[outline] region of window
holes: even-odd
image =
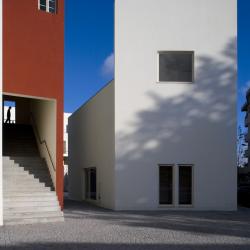
[[[192,166],[181,166],[180,164],[179,169],[179,205],[191,205],[192,203]]]
[[[159,201],[160,205],[169,205],[173,204],[173,166],[160,165],[159,168]]]
[[[86,183],[86,199],[92,200],[96,200],[96,172],[96,168],[87,168],[89,169],[85,169],[85,173],[86,179],[85,177]]]
[[[43,11],[45,11],[51,13],[56,13],[57,5],[57,0],[39,0],[39,9]]]
[[[159,82],[193,82],[194,60],[194,52],[190,51],[165,51],[163,52],[159,52]]]
[[[64,154],[68,153],[67,152],[67,144],[65,140],[64,141]]]

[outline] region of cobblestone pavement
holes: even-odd
[[[34,250],[48,249],[52,250],[89,249],[116,249],[121,250],[125,249],[160,250],[165,249],[182,250],[215,249],[250,250],[250,209],[241,209],[237,212],[115,212],[90,206],[86,204],[77,202],[66,201],[65,208],[65,223],[42,224],[18,226],[5,226],[0,228],[0,249],[27,250],[36,249]]]

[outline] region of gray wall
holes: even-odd
[[[158,164],[194,164],[194,200],[193,207],[189,209],[224,210],[233,210],[237,208],[236,194],[237,190],[236,145],[236,79],[237,75],[236,50],[237,22],[237,1],[230,0],[116,0],[115,15],[115,136],[116,153],[115,174],[115,191],[116,209],[164,209],[169,207],[159,207],[159,185]],[[193,84],[173,83],[158,83],[158,51],[195,51],[195,80]],[[183,209],[175,203],[171,209]]]
[[[85,198],[85,191],[84,168],[96,167],[97,171],[97,205],[109,208],[114,208],[114,84],[112,81],[110,84],[69,117],[68,129],[69,135],[69,187],[69,195],[71,199],[82,200]]]

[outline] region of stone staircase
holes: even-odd
[[[11,225],[24,224],[41,223],[64,221],[63,214],[60,207],[47,166],[44,160],[40,157],[33,132],[32,127],[27,125],[5,124],[3,128],[3,187],[4,209],[3,213],[4,217],[4,225]]]

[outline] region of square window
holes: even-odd
[[[165,51],[163,52],[159,52],[159,82],[193,82],[194,74],[194,52],[192,51]]]

